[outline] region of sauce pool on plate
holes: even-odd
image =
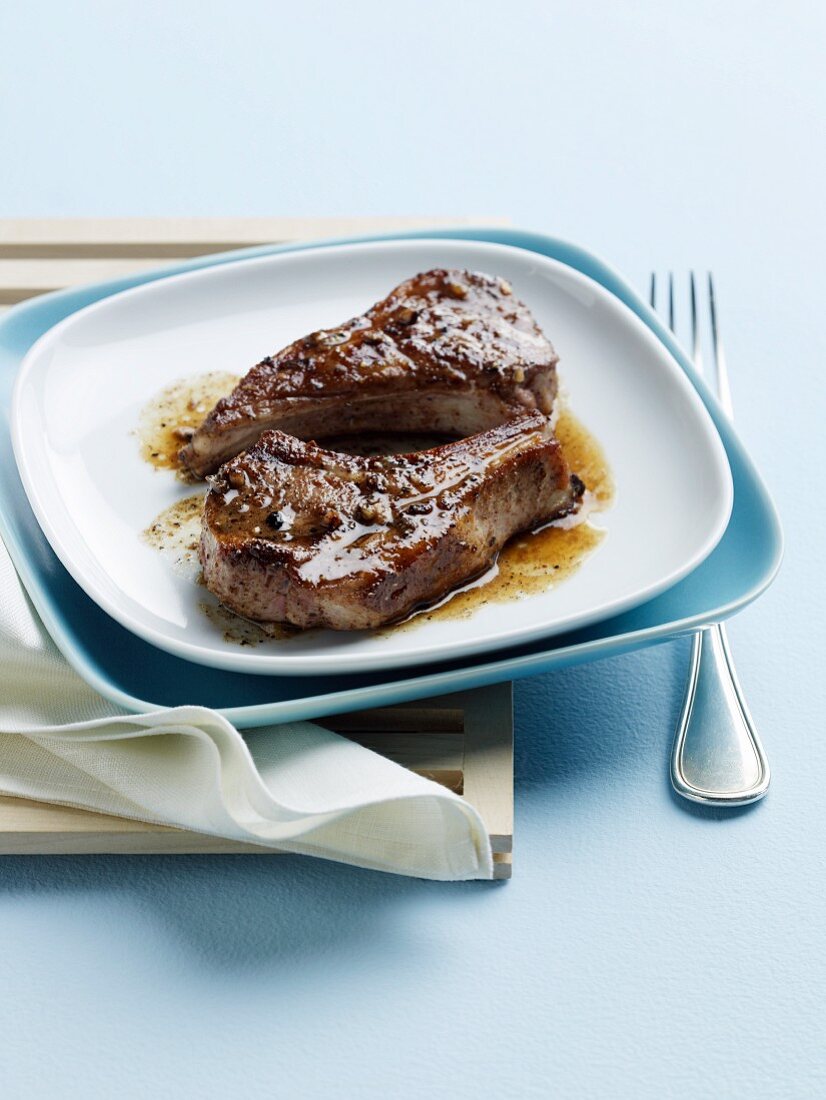
[[[180,380],[164,388],[144,406],[141,412],[136,433],[140,442],[141,457],[157,469],[181,470],[178,453],[220,398],[229,394],[239,380],[238,376],[225,372],[210,372]]]

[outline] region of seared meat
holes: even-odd
[[[571,474],[542,412],[525,412],[481,434],[415,454],[361,457],[332,452],[279,431],[268,431],[245,453],[225,464],[211,482],[203,517],[201,556],[206,584],[228,607],[249,618],[339,629],[369,629],[400,619],[488,569],[509,537],[573,511],[584,485]]]
[[[556,354],[525,306],[516,299],[506,281],[476,272],[439,270],[423,273],[401,284],[388,297],[363,314],[334,329],[316,332],[255,366],[228,397],[220,400],[179,456],[189,473],[202,477],[255,442],[264,430],[275,428],[305,440],[370,431],[421,432],[465,436],[490,429],[528,408],[550,414],[556,392]]]

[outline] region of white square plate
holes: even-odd
[[[85,592],[118,622],[161,649],[207,665],[250,672],[327,674],[400,667],[475,654],[586,625],[646,601],[683,578],[709,554],[724,532],[732,507],[732,482],[725,450],[706,410],[686,376],[661,343],[627,307],[597,283],[561,263],[518,248],[483,242],[433,239],[372,242],[272,255],[177,275],[105,298],[57,324],[32,347],[21,366],[12,402],[12,436],[20,474],[34,512],[56,554]],[[413,629],[379,634],[317,631],[247,649],[225,640],[223,630],[201,612],[202,592],[139,537],[163,509],[193,490],[142,462],[133,432],[141,408],[160,388],[189,374],[223,370],[241,374],[261,358],[311,330],[333,326],[362,311],[408,276],[435,266],[468,267],[505,277],[532,311],[560,355],[560,375],[572,409],[602,443],[616,483],[615,505],[600,518],[606,538],[574,575],[553,589],[507,604],[484,605],[469,619],[434,619]]]

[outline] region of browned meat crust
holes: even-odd
[[[504,424],[469,438],[416,454],[362,457],[331,452],[278,431],[267,431],[247,452],[228,462],[212,480],[204,510],[201,555],[207,586],[230,608],[249,618],[339,629],[364,629],[398,620],[488,569],[509,537],[572,511],[584,486],[569,470],[545,416],[536,411],[522,413]]]
[[[221,399],[180,455],[184,466],[193,475],[203,477],[252,444],[265,429],[277,429],[307,440],[367,431],[428,432],[465,436],[490,429],[528,408],[550,414],[556,392],[556,354],[529,312],[503,280],[479,273],[437,269],[409,279],[364,314],[335,329],[315,332],[255,366],[228,397]]]

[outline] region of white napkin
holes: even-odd
[[[45,631],[15,572],[5,547],[0,543],[0,793],[70,805],[402,874],[442,880],[492,878],[492,859],[487,833],[475,808],[454,793],[314,724],[300,722],[248,732],[244,737],[218,713],[195,705],[136,715],[125,712],[97,694],[70,667]]]

